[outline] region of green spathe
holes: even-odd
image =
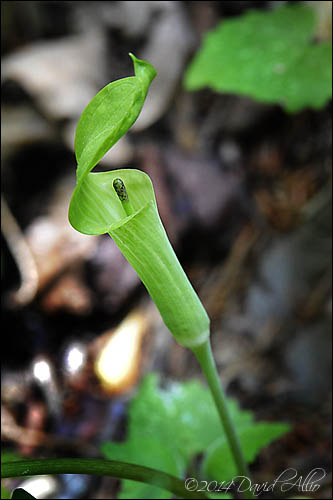
[[[109,233],[127,259],[138,274],[158,308],[166,325],[179,343],[187,347],[194,347],[206,341],[209,336],[209,318],[180,264],[170,243],[160,219],[157,208],[152,184],[150,178],[140,170],[124,169],[101,173],[89,173],[81,185],[76,188],[70,205],[69,218],[73,227],[84,234],[98,234]],[[124,183],[133,208],[133,214],[127,216],[113,187],[113,180],[121,177]]]
[[[179,343],[190,348],[199,346],[209,338],[209,318],[180,264],[169,241],[159,216],[151,180],[145,173],[134,169],[124,169],[105,172],[91,172],[94,166],[128,129],[134,123],[142,107],[150,84],[156,73],[155,69],[148,63],[139,60],[132,55],[135,71],[135,76],[113,82],[100,91],[85,109],[78,123],[75,141],[75,151],[78,164],[77,169],[77,184],[72,197],[69,209],[69,219],[72,226],[81,233],[92,235],[109,233],[140,277],[159,310],[166,325]],[[114,187],[115,180],[124,184],[128,197],[127,201],[121,200]],[[131,204],[131,211],[125,210],[124,202]]]
[[[209,336],[209,318],[199,299],[182,268],[169,241],[159,216],[155,203],[151,200],[140,210],[125,219],[122,223],[113,225],[109,233],[130,263],[137,272],[155,303],[166,325],[179,343],[187,347],[193,347],[201,344],[206,341]]]
[[[130,53],[134,66],[135,76],[121,79],[113,82],[104,87],[91,101],[82,113],[77,126],[75,140],[75,151],[77,162],[77,179],[79,183],[84,177],[98,162],[113,145],[124,135],[136,120],[141,110],[149,88],[150,84],[157,74],[155,69],[148,62],[138,59]]]
[[[113,225],[123,221],[126,216],[121,202],[113,186],[114,179],[120,178],[124,183],[132,206],[134,214],[151,200],[156,206],[155,196],[151,180],[146,174],[141,171],[134,169],[121,169],[106,172],[90,173],[85,174],[84,178],[77,185],[73,194],[69,209],[69,219],[72,226],[77,230],[82,233],[90,235],[97,235],[108,233]]]

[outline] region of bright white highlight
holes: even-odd
[[[79,371],[82,366],[84,365],[85,359],[86,358],[84,350],[81,346],[75,345],[68,350],[66,357],[66,369],[69,373],[73,374]]]
[[[45,475],[46,476],[38,476],[26,479],[19,486],[36,498],[39,499],[47,498],[49,495],[53,495],[57,489],[57,482],[54,477]]]
[[[44,383],[48,382],[51,378],[51,372],[49,364],[44,360],[36,361],[33,367],[33,373],[35,378],[42,383]]]

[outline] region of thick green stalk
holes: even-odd
[[[54,474],[81,474],[107,476],[123,479],[128,479],[154,485],[171,492],[179,498],[190,499],[204,499],[208,498],[203,492],[193,492],[189,491],[185,488],[184,481],[171,475],[158,470],[133,464],[111,460],[97,459],[60,458],[56,459],[25,460],[23,461],[3,463],[1,467],[1,478],[14,477],[21,477],[37,475]]]
[[[243,476],[250,478],[248,469],[241,447],[227,404],[227,400],[222,387],[211,348],[210,339],[208,338],[202,345],[192,348],[192,349],[198,360],[203,371],[210,389],[218,411],[235,463],[237,470],[239,476]],[[246,498],[253,498],[252,492],[246,492]]]

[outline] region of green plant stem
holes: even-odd
[[[203,371],[215,402],[231,451],[237,470],[239,476],[243,476],[250,478],[248,469],[241,447],[228,407],[226,397],[223,390],[214,359],[211,348],[210,339],[199,346],[192,349],[198,360]],[[248,491],[246,494],[246,498],[253,498],[252,492]],[[223,480],[223,478],[218,479]]]
[[[59,459],[48,459],[28,460],[3,463],[1,467],[1,478],[14,477],[21,477],[37,475],[54,474],[81,474],[107,476],[123,479],[128,479],[154,485],[171,492],[180,498],[189,499],[207,499],[208,497],[201,492],[193,492],[189,491],[185,488],[184,481],[171,475],[158,470],[133,464],[117,461],[100,459],[57,458]]]

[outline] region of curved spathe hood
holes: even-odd
[[[82,233],[90,235],[96,235],[108,233],[112,230],[113,225],[120,223],[129,217],[132,217],[146,205],[151,201],[156,205],[154,192],[151,180],[144,172],[133,169],[122,169],[112,171],[96,173],[89,173],[85,177],[76,187],[73,194],[69,209],[69,219],[72,226],[77,230]],[[121,178],[125,184],[134,212],[131,216],[126,216],[122,205],[113,187],[113,181],[117,178]]]
[[[137,170],[122,170],[97,173],[91,171],[110,148],[124,135],[137,119],[144,103],[150,84],[157,74],[152,65],[129,54],[133,62],[135,75],[112,82],[104,87],[91,101],[86,107],[79,120],[76,131],[75,142],[75,152],[77,163],[76,175],[77,179],[77,184],[73,194],[69,209],[69,221],[75,229],[85,234],[97,235],[108,232],[113,223],[121,221],[124,214],[119,200],[113,188],[112,183],[116,176],[120,176],[124,181],[130,197],[132,205],[135,211],[139,210],[147,203],[155,198],[150,179],[144,173]]]

